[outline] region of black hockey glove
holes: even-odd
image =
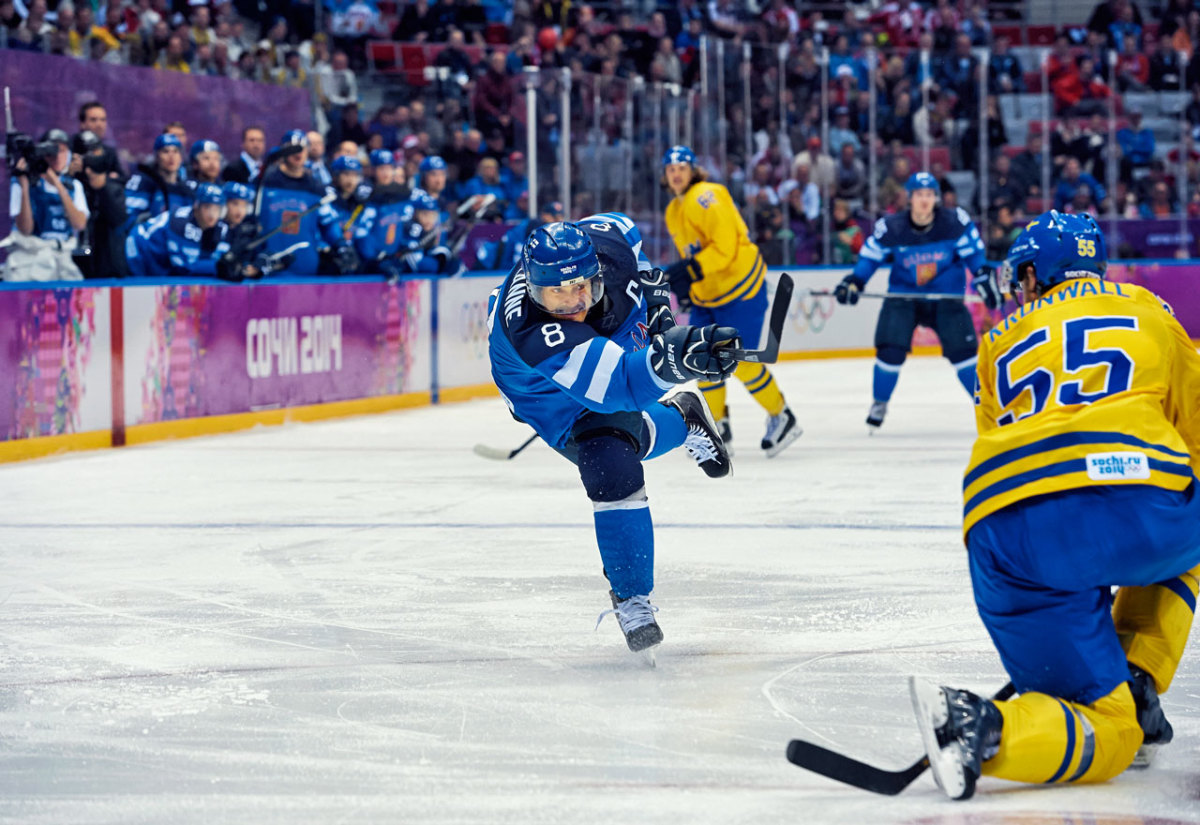
[[[679,384],[694,380],[717,382],[725,380],[736,368],[738,363],[729,352],[729,348],[740,346],[737,330],[731,327],[722,327],[715,325],[701,326],[676,326],[652,339],[650,361],[652,367],[658,376],[667,382]]]
[[[985,264],[976,272],[972,279],[972,286],[980,296],[987,308],[993,310],[998,308],[1003,302],[1004,294],[1000,286],[996,269],[990,265]]]
[[[863,281],[853,275],[848,275],[838,284],[834,291],[834,296],[839,304],[847,305],[853,305],[857,304],[860,298],[860,293],[864,285]]]
[[[676,322],[672,313],[670,305],[670,298],[671,292],[666,273],[660,269],[653,269],[649,272],[642,273],[640,277],[643,290],[647,304],[647,324],[651,335],[658,335],[676,326]]]
[[[345,245],[337,248],[334,252],[334,262],[340,274],[344,275],[356,273],[359,270],[361,263],[359,256],[352,246]]]
[[[242,273],[242,266],[237,257],[233,252],[227,252],[218,259],[216,266],[216,275],[220,279],[232,282],[241,282],[244,277]]]

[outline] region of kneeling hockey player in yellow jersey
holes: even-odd
[[[1200,356],[1168,307],[1143,287],[1104,281],[1106,258],[1103,236],[1091,216],[1050,212],[1033,221],[1015,241],[1006,263],[1025,302],[980,341],[976,398],[978,436],[964,480],[964,528],[976,604],[1019,697],[992,702],[965,691],[910,680],[916,718],[939,786],[953,799],[971,797],[979,774],[1030,783],[1101,782],[1148,761],[1154,749],[1174,736],[1157,697],[1169,688],[1185,646],[1195,610],[1200,560],[1200,502],[1194,474],[1200,452]]]
[[[714,323],[739,329],[744,347],[757,348],[769,303],[764,285],[765,264],[725,186],[706,182],[702,171],[695,166],[695,156],[687,146],[675,146],[667,151],[662,160],[664,182],[675,196],[666,209],[666,224],[682,260],[666,268],[672,292],[678,297],[682,308],[690,308],[690,324],[708,325]],[[774,457],[803,433],[766,365],[743,361],[733,373],[769,415],[761,447],[769,457]],[[699,384],[728,449],[732,436],[725,399],[725,381]]]

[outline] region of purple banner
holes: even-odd
[[[251,125],[264,127],[269,145],[275,142],[290,128],[311,128],[311,110],[307,91],[246,81],[178,73],[142,67],[120,66],[15,50],[3,50],[0,62],[0,86],[10,86],[16,128],[37,137],[54,126],[73,134],[78,130],[78,109],[81,104],[97,99],[107,108],[108,120],[107,142],[118,147],[127,168],[151,153],[153,141],[167,122],[178,121],[187,129],[189,144],[204,138],[218,141],[228,161],[238,157],[242,129]],[[9,234],[8,208],[0,211],[0,238]]]
[[[258,285],[248,287],[176,286],[126,291],[126,421],[132,424],[332,402],[429,389],[428,307],[421,306],[429,291],[428,283],[415,281],[391,285],[380,283],[329,283]]]
[[[1185,249],[1188,259],[1200,256],[1197,239],[1200,234],[1200,219],[1186,221],[1186,230],[1178,219],[1108,221],[1101,219],[1101,225],[1105,232],[1108,252],[1111,259],[1143,258],[1164,259],[1176,259],[1181,248]]]
[[[93,376],[92,389],[99,383],[101,392],[91,395],[96,415],[84,416],[89,364],[93,363],[93,350],[103,353],[107,362],[107,304],[103,289],[88,288],[0,291],[0,435],[6,440],[72,433],[108,427],[107,375]],[[97,302],[103,307],[99,331],[97,327]]]

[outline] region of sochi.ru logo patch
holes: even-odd
[[[1093,480],[1108,481],[1133,480],[1145,480],[1150,478],[1150,469],[1147,456],[1140,452],[1112,452],[1087,455],[1086,460],[1088,477]]]

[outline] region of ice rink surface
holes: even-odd
[[[5,514],[0,520],[0,823],[431,823],[687,823],[1150,825],[1200,821],[1200,647],[1194,639],[1164,706],[1177,735],[1153,768],[1098,787],[1031,788],[985,779],[972,802],[950,803],[925,776],[899,798],[878,797],[810,775],[784,761],[787,740],[803,737],[895,769],[921,755],[904,682],[910,672],[990,694],[1006,680],[973,607],[960,534],[960,480],[973,434],[972,407],[945,361],[926,357],[906,365],[883,432],[868,439],[869,360],[790,362],[776,372],[806,431],[801,440],[770,462],[758,450],[764,416],[739,386],[729,391],[737,451],[733,479],[709,480],[681,451],[647,465],[648,488],[657,528],[657,602],[665,638],[654,670],[628,652],[613,618],[593,628],[608,603],[587,502],[572,467],[539,442],[509,463],[488,462],[470,452],[474,442],[514,448],[529,434],[494,400],[85,454],[0,467]]]

